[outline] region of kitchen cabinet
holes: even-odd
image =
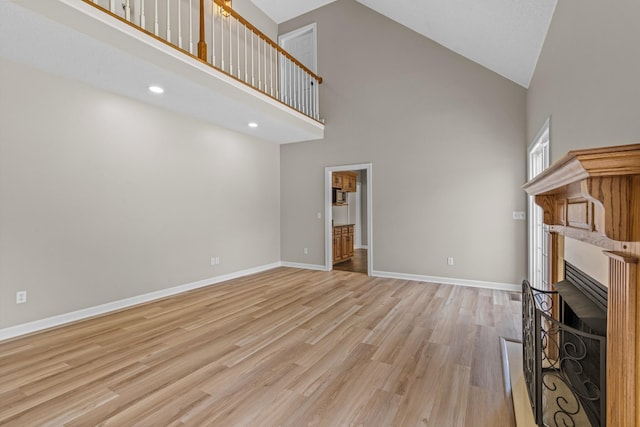
[[[346,172],[343,176],[343,188],[342,186],[343,191],[350,192],[356,192],[356,186],[357,178],[355,174],[347,173]]]
[[[333,172],[332,175],[332,187],[335,188],[342,190],[343,184],[343,174],[339,172]]]
[[[356,173],[347,171],[348,172],[332,172],[332,187],[346,192],[356,192],[357,175]]]
[[[333,231],[333,263],[335,264],[350,259],[354,254],[354,225],[344,225],[340,226],[334,226]]]

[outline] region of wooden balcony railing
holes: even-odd
[[[274,42],[231,8],[226,5],[224,0],[82,0],[189,55],[202,61],[233,78],[277,100],[314,119],[319,120],[319,89],[322,79]]]

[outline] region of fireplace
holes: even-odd
[[[606,352],[607,306],[607,288],[569,263],[565,261],[565,280],[555,284],[556,291],[546,291],[532,288],[527,281],[523,281],[523,363],[528,394],[536,423],[541,426],[606,426]]]
[[[638,268],[640,257],[640,144],[632,144],[571,151],[522,187],[543,210],[543,220],[549,231],[549,261],[550,283],[559,283],[565,279],[565,238],[577,240],[600,249],[607,258],[606,282],[608,290],[606,329],[606,416],[601,415],[601,423],[617,427],[640,427],[640,321],[640,276]],[[561,320],[559,303],[546,314],[551,318]],[[535,297],[529,296],[532,322],[536,317]],[[537,294],[532,290],[530,294],[541,295],[553,301],[561,298],[556,294]],[[549,355],[554,356],[555,349],[551,346]],[[543,312],[538,316],[542,325]],[[533,338],[531,346],[539,341]]]

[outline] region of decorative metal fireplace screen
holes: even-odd
[[[576,323],[573,319],[578,317],[560,294],[555,291],[544,291],[534,288],[525,279],[523,286],[523,362],[526,385],[536,424],[540,426],[569,426],[573,427],[588,426],[605,426],[606,412],[605,378],[606,368],[606,325],[604,333],[597,324],[595,331],[588,325],[593,323],[591,317],[584,323],[582,318]]]

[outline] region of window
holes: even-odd
[[[541,289],[549,289],[549,253],[548,230],[543,221],[543,210],[535,204],[534,196],[529,196],[529,225],[529,280],[532,286]],[[528,179],[530,180],[546,169],[549,165],[549,144],[550,140],[549,133],[549,118],[544,125],[528,149]]]

